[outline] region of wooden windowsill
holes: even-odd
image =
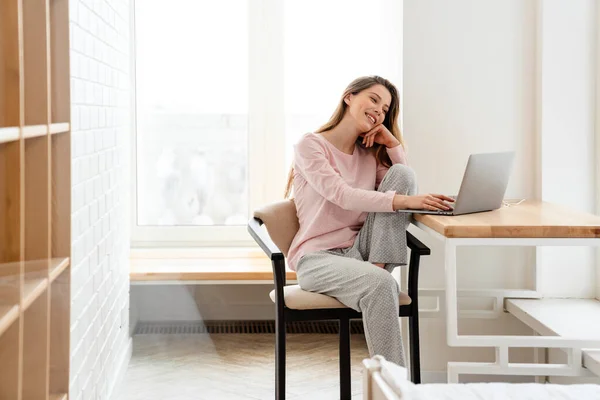
[[[148,248],[137,247],[130,250],[130,260],[171,259],[236,259],[245,258],[255,259],[255,258],[268,260],[263,251],[258,247],[233,247],[177,248],[156,247]]]
[[[267,283],[273,281],[272,263],[260,249],[250,248],[208,248],[206,249],[132,249],[130,257],[131,264],[130,273],[130,281],[135,282],[159,282],[170,281],[179,282],[199,281],[242,282],[253,283],[258,281]],[[288,269],[286,273],[286,280],[296,281],[296,273]]]

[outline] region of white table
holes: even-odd
[[[458,382],[459,374],[513,375],[540,376],[590,376],[589,371],[582,367],[582,348],[600,348],[600,337],[592,339],[551,336],[458,335],[457,284],[457,246],[600,246],[600,217],[575,211],[549,203],[537,201],[527,201],[517,206],[503,207],[495,211],[457,216],[446,216],[414,214],[414,224],[444,244],[446,333],[447,345],[455,347],[494,347],[496,351],[496,359],[494,363],[454,362],[448,363],[448,382]],[[509,363],[508,353],[510,348],[559,348],[566,349],[570,361],[566,364],[523,364]],[[496,297],[496,307],[503,308],[505,298],[511,298],[510,291]],[[522,291],[518,297],[541,298],[536,289],[528,292]]]

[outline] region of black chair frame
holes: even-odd
[[[284,300],[284,293],[283,289],[286,284],[285,265],[285,259],[283,254],[273,242],[266,231],[261,228],[262,222],[259,218],[253,217],[248,224],[248,231],[256,242],[270,259],[272,264],[275,287],[276,329],[276,379],[275,384],[276,400],[285,400],[286,368],[286,322],[297,321],[339,320],[339,344],[340,400],[351,399],[350,323],[351,319],[362,319],[362,314],[350,308],[297,310],[286,307]],[[418,304],[418,277],[420,257],[430,255],[430,249],[407,231],[407,245],[411,250],[408,273],[408,294],[412,301],[410,305],[400,305],[399,310],[399,317],[409,317],[410,362],[411,380],[415,383],[421,383],[420,366]]]

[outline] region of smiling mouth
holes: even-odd
[[[377,123],[376,122],[375,118],[370,115],[366,113],[365,114],[372,123],[373,124]]]

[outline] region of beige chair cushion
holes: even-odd
[[[286,258],[293,239],[299,229],[299,222],[297,216],[295,204],[293,200],[284,200],[278,202],[272,203],[255,210],[254,217],[261,219],[266,227],[271,239],[283,253]]]
[[[334,298],[326,295],[305,291],[301,289],[299,285],[289,285],[284,287],[284,298],[285,304],[288,308],[300,310],[313,309],[342,308],[347,308],[345,305]],[[399,296],[399,305],[409,305],[412,301],[410,297],[402,291]],[[275,302],[275,290],[272,290],[269,295],[272,301]]]

